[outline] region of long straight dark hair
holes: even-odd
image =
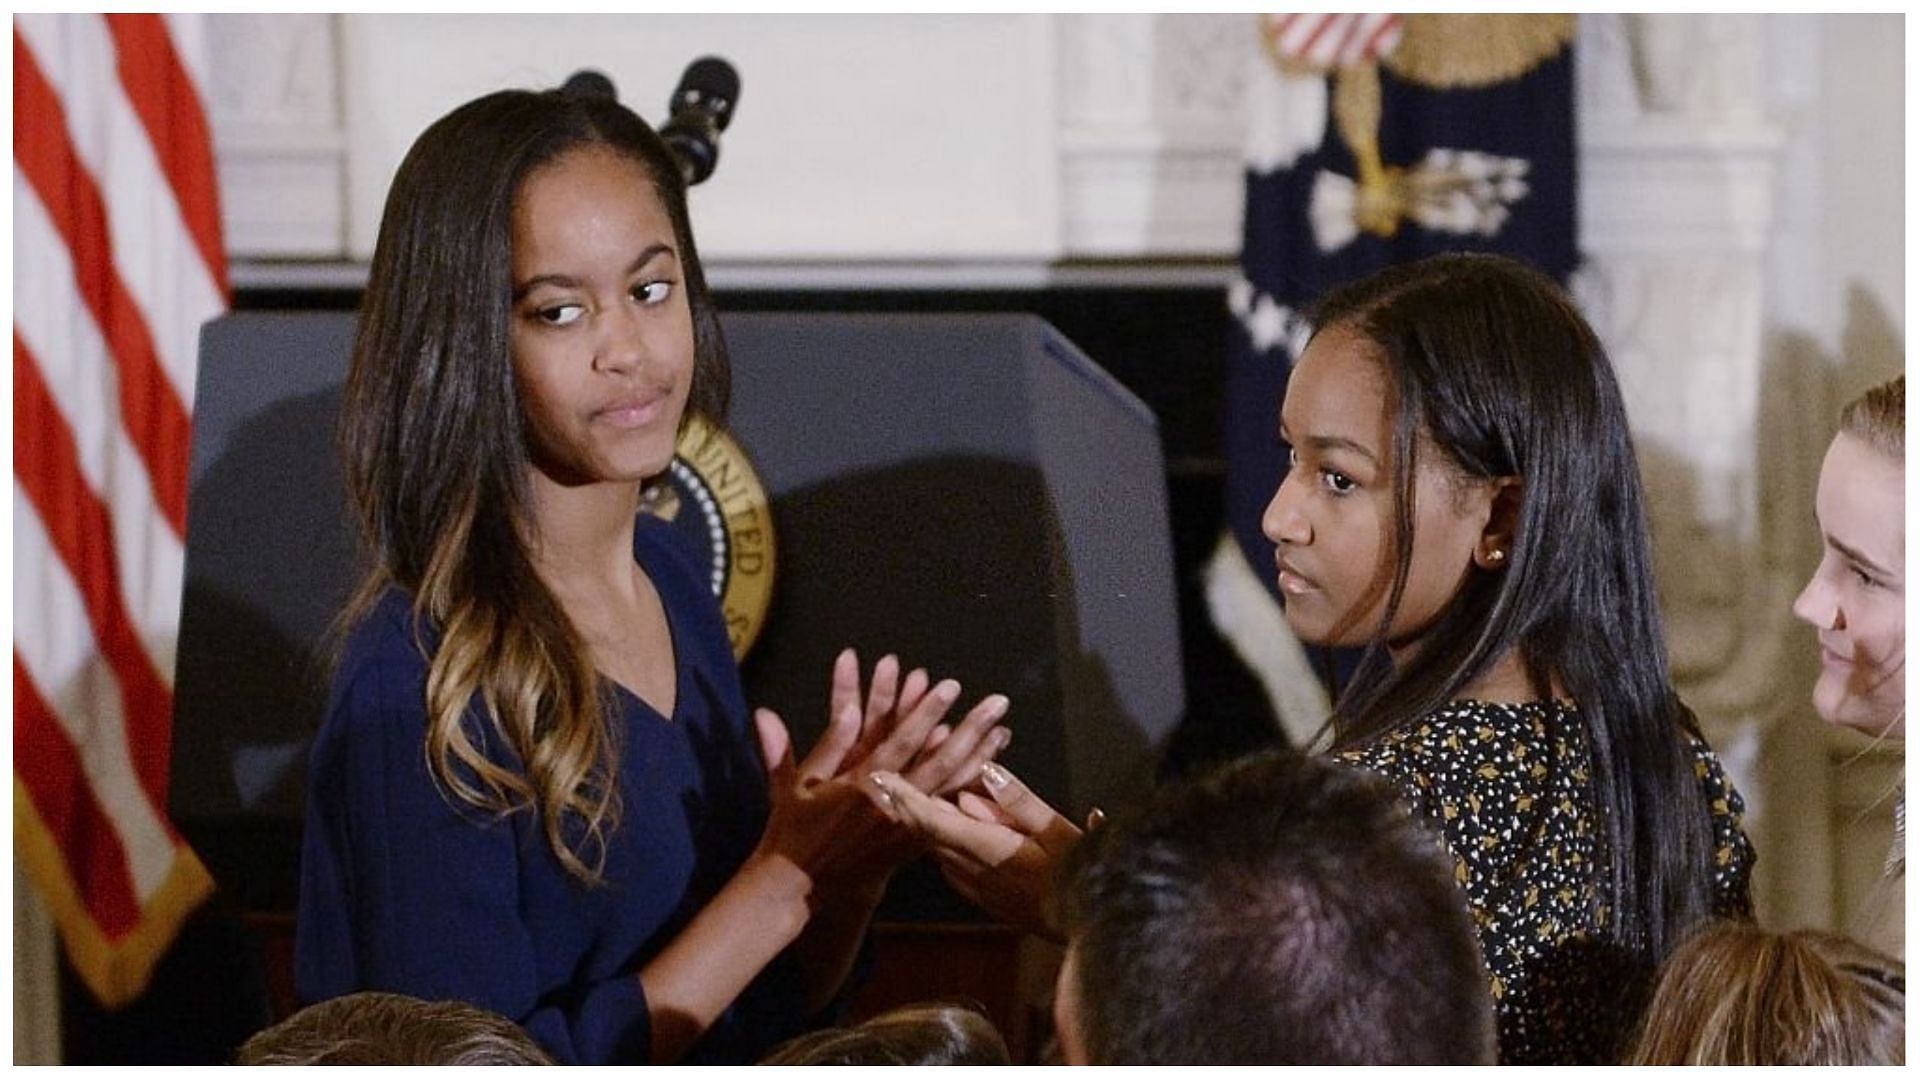
[[[606,833],[619,818],[615,731],[608,722],[606,692],[582,641],[530,559],[529,456],[510,339],[512,214],[527,176],[580,148],[602,147],[641,165],[671,222],[693,325],[694,365],[687,411],[723,421],[730,387],[726,350],[693,240],[681,173],[664,144],[640,118],[610,98],[509,89],[465,103],[426,129],[402,161],[385,205],[345,391],[339,433],[345,477],[371,567],[345,619],[358,619],[390,585],[410,592],[423,652],[429,652],[427,762],[442,788],[470,806],[501,813],[534,806],[555,857],[579,880],[597,882]],[[463,718],[477,693],[493,730],[472,731]],[[438,647],[429,651],[421,627],[437,629]],[[503,765],[487,746],[508,751]]]
[[[1689,737],[1699,738],[1697,723],[1672,686],[1637,462],[1614,371],[1598,338],[1564,292],[1547,277],[1511,259],[1483,254],[1452,254],[1397,266],[1327,294],[1315,310],[1315,328],[1344,327],[1371,341],[1392,389],[1396,568],[1383,617],[1330,721],[1337,749],[1370,740],[1443,706],[1508,654],[1517,654],[1537,697],[1549,698],[1555,677],[1576,703],[1591,743],[1594,784],[1611,880],[1611,923],[1616,941],[1654,963],[1711,911],[1712,824],[1707,799],[1693,771]],[[1411,655],[1395,665],[1384,637],[1404,594],[1413,542],[1413,492],[1423,432],[1453,470],[1473,478],[1521,477],[1523,502],[1503,570],[1475,570]]]

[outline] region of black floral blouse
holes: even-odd
[[[1605,847],[1596,820],[1589,745],[1575,706],[1561,701],[1503,705],[1464,700],[1335,757],[1381,774],[1395,783],[1418,814],[1438,828],[1451,854],[1479,933],[1496,1009],[1502,1063],[1614,1063],[1653,975],[1610,939]],[[1715,915],[1750,916],[1749,881],[1755,853],[1741,826],[1744,804],[1707,744],[1693,740],[1694,768],[1713,810]]]

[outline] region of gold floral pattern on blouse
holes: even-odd
[[[1610,1063],[1633,1020],[1632,1008],[1650,973],[1611,937],[1606,882],[1608,858],[1597,824],[1587,732],[1574,705],[1564,702],[1500,704],[1461,700],[1361,746],[1336,753],[1337,758],[1381,774],[1395,783],[1416,812],[1437,829],[1451,854],[1481,940],[1497,1014],[1502,1063]],[[1708,745],[1690,737],[1695,772],[1712,808],[1715,851],[1712,868],[1716,916],[1750,915],[1749,884],[1754,851],[1740,824],[1745,806]]]

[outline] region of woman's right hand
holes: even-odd
[[[857,656],[846,649],[834,666],[829,725],[805,760],[795,764],[790,734],[778,714],[758,709],[754,718],[769,776],[771,811],[758,853],[804,871],[814,904],[822,893],[867,896],[875,902],[895,868],[925,847],[924,839],[892,817],[871,777],[880,772],[900,772],[911,782],[935,793],[951,791],[979,776],[982,767],[1007,744],[1008,731],[998,724],[1009,706],[1004,695],[991,695],[977,703],[957,725],[942,723],[961,695],[960,684],[948,679],[932,685],[923,669],[902,677],[897,659],[889,655],[876,664],[871,685],[862,693]]]
[[[889,819],[841,767],[861,730],[859,709],[850,703],[831,718],[827,730],[804,761],[796,762],[787,727],[773,711],[757,710],[753,718],[768,777],[769,814],[759,842],[727,884],[639,974],[653,1021],[653,1058],[660,1062],[676,1061],[769,962],[782,951],[796,949],[805,997],[802,1013],[808,1016],[825,1004],[843,980],[873,906],[853,904],[841,887],[861,881],[858,870],[873,851],[912,833]]]
[[[1083,833],[998,763],[989,763],[981,770],[981,784],[992,797],[991,802],[970,791],[961,791],[954,803],[925,794],[896,773],[882,772],[872,777],[899,818],[929,841],[946,877],[958,892],[996,917],[1053,941],[1063,941],[1052,890],[1059,866]]]
[[[849,704],[865,706],[859,736],[846,759],[846,769],[863,778],[880,771],[901,772],[913,786],[935,795],[946,795],[976,780],[982,766],[1000,753],[1010,743],[1011,731],[1000,724],[1010,705],[1004,694],[983,697],[956,726],[940,723],[962,691],[958,683],[948,679],[933,685],[925,669],[915,669],[902,678],[900,661],[890,653],[876,663],[866,692],[862,695],[858,656],[850,647],[837,656],[833,671],[831,710],[835,717]]]
[[[848,705],[839,710],[806,759],[796,764],[790,735],[781,718],[771,710],[756,709],[754,720],[768,774],[770,808],[766,828],[748,863],[792,870],[804,878],[802,886],[811,907],[817,905],[821,886],[846,878],[870,849],[895,843],[901,829],[876,808],[873,801],[841,767],[860,733],[859,709]]]

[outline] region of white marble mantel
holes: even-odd
[[[388,179],[407,145],[423,125],[464,99],[500,85],[551,85],[584,66],[609,72],[629,103],[654,122],[681,67],[701,53],[726,54],[742,72],[745,93],[715,178],[694,192],[704,253],[720,263],[978,263],[985,266],[1084,259],[1232,258],[1238,254],[1246,82],[1265,61],[1248,15],[739,16],[581,16],[215,15],[214,109],[232,250],[239,259],[365,260]],[[1630,17],[1588,16],[1583,23],[1581,77],[1582,231],[1591,248],[1624,241],[1642,249],[1764,245],[1778,135],[1753,100],[1687,53],[1680,86],[1655,88],[1629,50],[1658,33],[1629,34]],[[1715,33],[1690,32],[1687,18],[1647,16],[1662,33],[1709,41],[1722,59],[1764,44],[1756,17],[1700,16]],[[1729,68],[1754,68],[1750,54]]]

